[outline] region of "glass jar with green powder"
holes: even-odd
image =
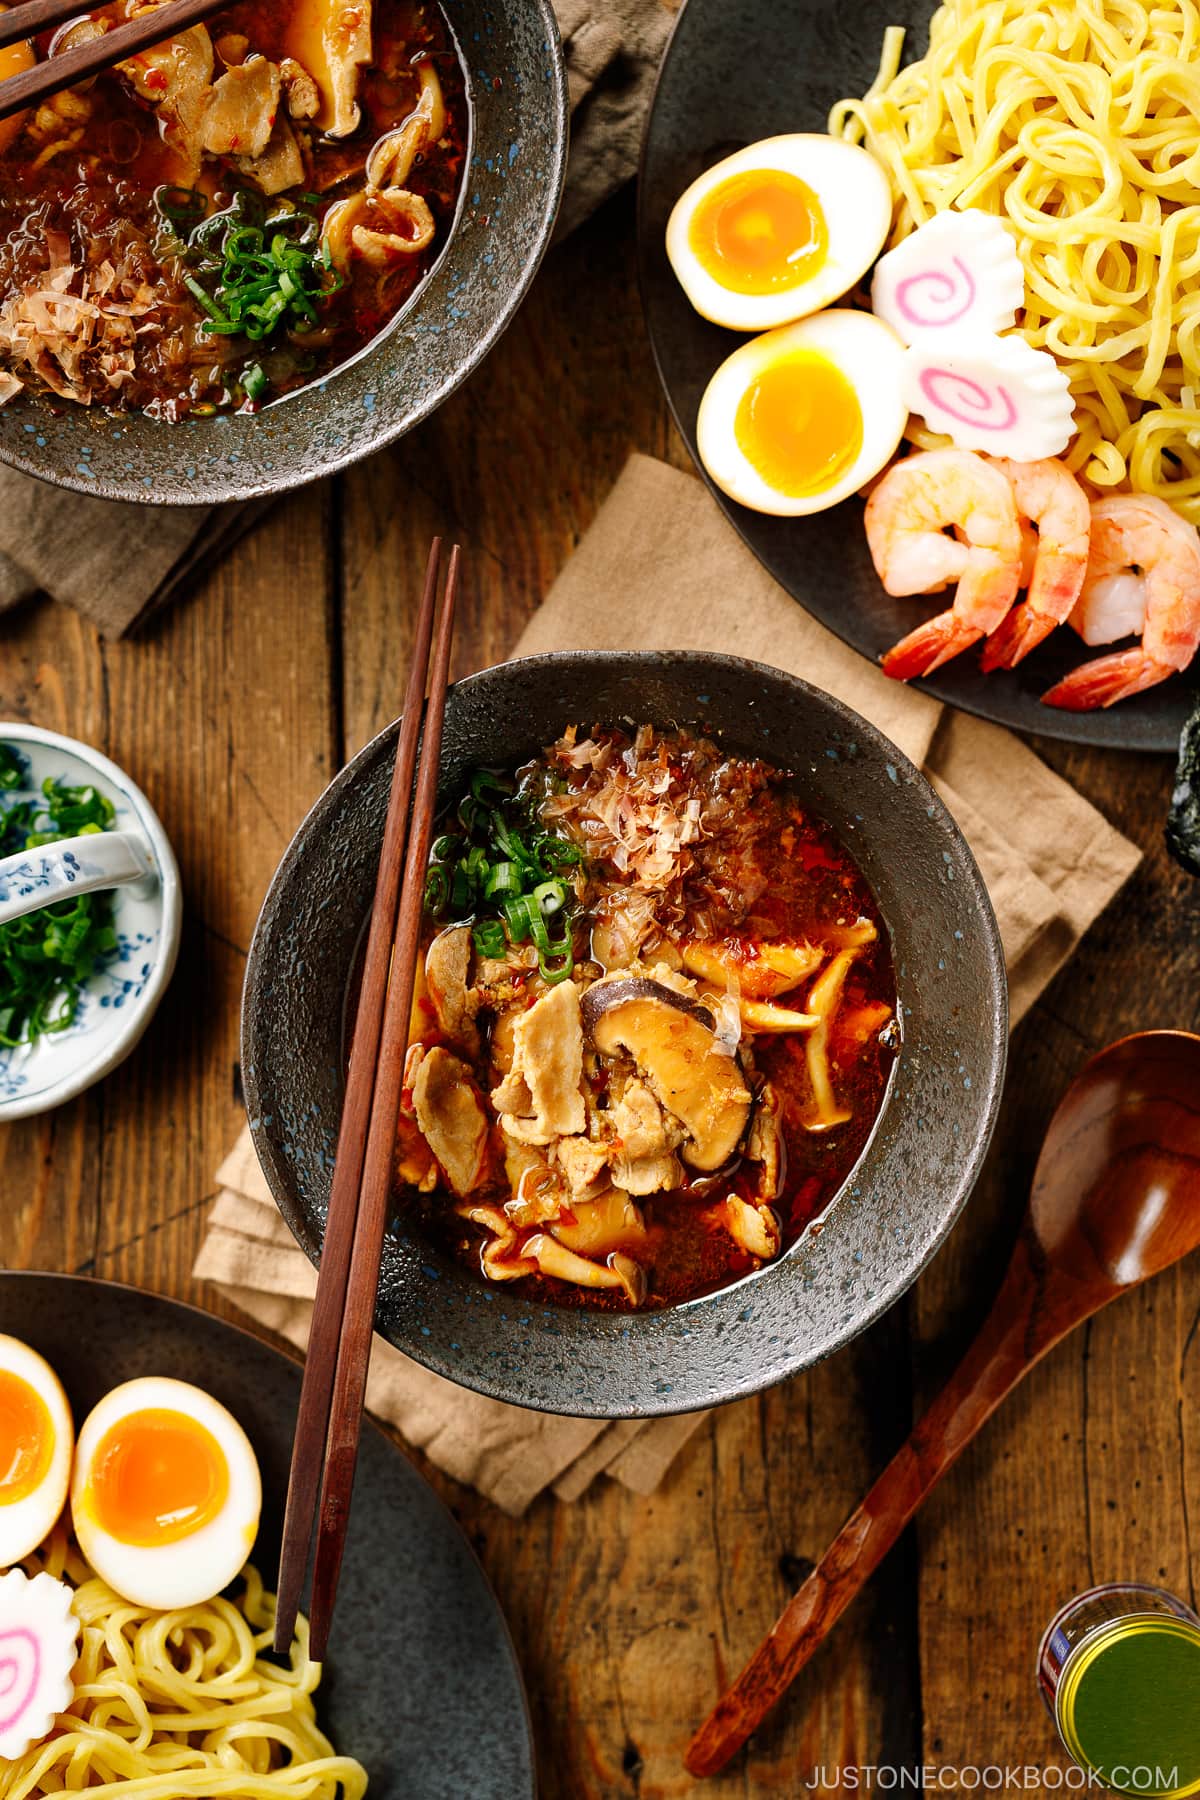
[[[1095,1587],[1063,1606],[1043,1636],[1038,1659],[1038,1683],[1064,1745],[1079,1765],[1112,1792],[1165,1800],[1200,1795],[1200,1617],[1184,1603],[1157,1587],[1128,1583]]]

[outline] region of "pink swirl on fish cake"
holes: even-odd
[[[41,1651],[39,1642],[34,1633],[23,1627],[0,1633],[0,1707],[9,1706],[9,1711],[0,1711],[0,1734],[19,1724],[37,1691],[41,1676]],[[18,1697],[13,1701],[14,1691]]]
[[[976,304],[977,290],[971,271],[960,257],[951,257],[951,268],[959,274],[958,282],[950,269],[939,267],[918,272],[900,282],[895,289],[895,306],[903,318],[910,324],[922,329],[948,326],[968,315]],[[911,291],[929,289],[928,304],[932,311],[924,311],[910,299]],[[940,310],[953,304],[954,311]]]
[[[971,378],[947,368],[929,368],[921,371],[918,380],[919,390],[932,407],[960,424],[987,431],[1003,432],[1011,428],[1018,419],[1018,407],[1010,391],[1002,385],[990,390]],[[943,398],[943,391],[947,386],[954,390],[952,399]],[[997,406],[1002,407],[1002,414],[994,417],[986,416]]]

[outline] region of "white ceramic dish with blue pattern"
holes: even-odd
[[[0,741],[14,749],[23,763],[23,784],[0,799],[0,807],[39,795],[47,778],[75,786],[94,785],[115,807],[112,827],[102,834],[46,845],[0,863],[0,918],[28,911],[31,898],[43,904],[101,887],[112,887],[117,947],[85,984],[72,1025],[28,1045],[0,1046],[0,1123],[44,1112],[74,1097],[115,1068],[135,1048],[175,970],[183,912],[178,867],[164,828],[143,792],[115,763],[81,742],[25,723],[0,721]]]

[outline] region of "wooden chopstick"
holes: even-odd
[[[70,21],[87,17],[87,10],[83,0],[21,0],[18,4],[10,6],[0,16],[0,48],[23,39],[30,39]]]
[[[169,4],[146,13],[113,30],[36,64],[33,68],[0,81],[0,121],[37,104],[57,92],[70,87],[146,49],[166,41],[229,6],[232,0],[170,0]],[[80,4],[68,7],[63,0],[31,0],[0,16],[0,45],[7,45],[75,16],[81,16]]]
[[[394,767],[356,1016],[291,1466],[281,1551],[275,1631],[275,1648],[283,1654],[291,1647],[311,1544],[359,1211],[359,1195],[370,1128],[402,876],[410,837],[410,811],[441,560],[441,538],[434,539],[428,558]]]
[[[360,1195],[358,1223],[352,1252],[347,1301],[338,1356],[318,1517],[310,1619],[310,1654],[317,1662],[324,1659],[344,1549],[369,1364],[383,1241],[391,1196],[397,1124],[401,1102],[424,899],[425,878],[434,825],[443,722],[456,603],[460,552],[456,544],[450,554],[445,595],[437,630],[411,824]]]

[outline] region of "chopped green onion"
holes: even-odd
[[[548,834],[543,834],[535,841],[534,850],[539,860],[549,868],[562,867],[578,864],[582,861],[582,850],[576,845],[562,838],[556,838]]]
[[[552,879],[539,884],[533,891],[533,898],[544,916],[551,916],[565,905],[567,897],[567,889],[565,883],[558,879]]]
[[[520,873],[516,864],[510,861],[504,861],[493,865],[484,884],[484,897],[488,900],[510,894],[519,893],[521,884]]]
[[[0,791],[12,790],[21,787],[24,777],[24,764],[19,754],[11,745],[0,743]]]
[[[428,870],[425,887],[424,900],[426,910],[436,918],[444,911],[450,897],[451,883],[449,873],[443,863],[434,862]]]
[[[574,967],[573,945],[568,945],[563,961],[557,965],[548,964],[544,953],[539,955],[539,970],[544,980],[550,985],[554,985],[570,976]]]
[[[485,958],[498,959],[505,955],[507,944],[503,926],[499,920],[493,919],[477,924],[473,929],[473,938],[477,952]]]
[[[185,256],[191,268],[184,283],[204,312],[203,330],[214,335],[241,335],[258,342],[282,329],[301,334],[318,323],[319,308],[344,285],[344,276],[334,268],[320,237],[320,222],[314,211],[297,208],[275,211],[268,217],[262,196],[239,189],[227,209],[194,222],[185,240]]]
[[[511,782],[484,768],[473,773],[455,811],[460,829],[444,833],[434,842],[425,890],[426,909],[433,918],[471,919],[474,944],[479,955],[499,958],[510,944],[533,943],[544,980],[555,982],[566,978],[574,968],[574,928],[569,914],[573,899],[571,884],[562,872],[583,862],[580,848],[538,827],[530,795],[515,791]],[[557,921],[560,935],[551,939],[548,920]]]
[[[0,1044],[13,1047],[68,1028],[77,1016],[80,990],[98,963],[118,946],[112,921],[112,896],[107,891],[66,899],[0,926]],[[74,787],[49,779],[42,784],[42,800],[15,801],[0,810],[0,852],[31,849],[66,838],[103,831],[114,821],[113,804],[92,785]],[[0,744],[0,789],[10,791],[23,783],[24,767],[12,747]]]
[[[248,399],[256,402],[269,387],[269,380],[260,364],[256,363],[248,367],[244,372],[242,378],[242,385]]]

